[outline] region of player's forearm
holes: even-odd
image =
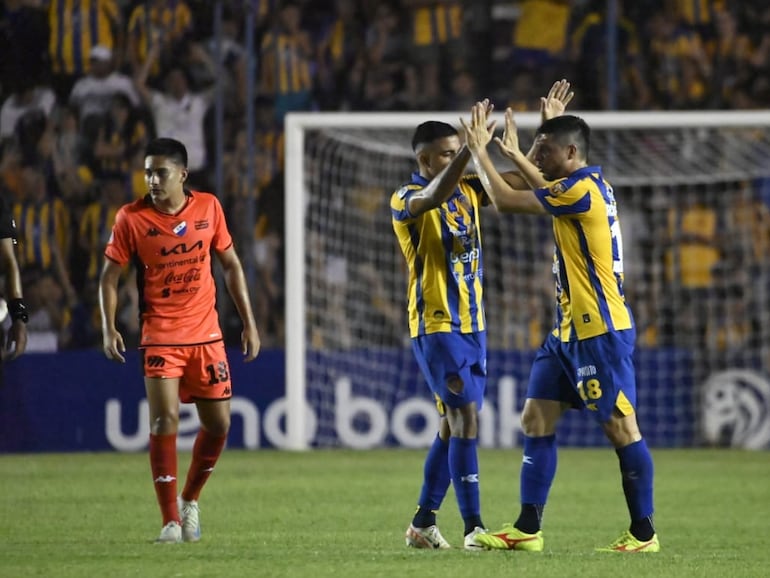
[[[531,198],[533,194],[529,191],[514,189],[497,170],[485,149],[481,149],[473,153],[474,164],[481,183],[493,204],[498,211],[504,213],[522,213],[537,212],[537,207],[534,207]]]
[[[520,151],[518,151],[509,156],[509,157],[517,167],[521,175],[524,179],[529,187],[533,190],[545,187],[547,183],[540,171],[527,156]]]
[[[422,190],[420,195],[413,196],[410,200],[408,209],[412,215],[416,216],[439,206],[453,194],[460,180],[471,157],[470,151],[464,145],[452,161]]]
[[[2,255],[2,273],[6,278],[6,299],[21,299],[23,296],[20,272],[14,253],[14,247],[12,239],[8,238],[0,240]]]
[[[117,286],[109,283],[101,282],[99,286],[99,300],[102,330],[104,334],[110,333],[116,330],[115,322],[117,309],[118,295]]]

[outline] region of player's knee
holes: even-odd
[[[223,437],[227,435],[229,431],[230,426],[230,422],[229,418],[225,420],[220,420],[215,423],[211,424],[207,424],[203,426],[209,434],[218,437]]]
[[[151,433],[154,435],[167,435],[176,434],[178,429],[178,415],[171,412],[157,415],[152,418],[150,426]]]
[[[540,433],[544,427],[542,416],[537,412],[525,406],[525,407],[521,415],[521,428],[524,435],[531,437],[535,437],[542,434]]]
[[[455,375],[447,378],[447,387],[449,391],[456,395],[462,394],[464,387],[464,382],[460,377]]]
[[[611,419],[603,424],[603,428],[606,436],[615,448],[621,448],[641,440],[642,436],[637,423],[635,414],[625,416],[614,415]]]

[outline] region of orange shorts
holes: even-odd
[[[145,378],[180,378],[179,391],[180,400],[185,404],[198,399],[229,399],[232,395],[229,367],[223,341],[205,344],[206,345],[177,347],[164,346],[142,348],[142,360]]]

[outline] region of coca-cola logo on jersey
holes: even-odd
[[[200,280],[201,276],[201,268],[192,268],[182,273],[177,273],[171,272],[167,274],[164,281],[166,285],[169,285],[183,283],[189,283]]]

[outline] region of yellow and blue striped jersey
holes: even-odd
[[[81,217],[79,230],[80,240],[87,252],[87,266],[85,276],[87,280],[98,280],[102,268],[104,247],[108,242],[115,220],[115,216],[121,205],[109,205],[99,201],[88,204]]]
[[[14,218],[19,231],[19,263],[24,268],[37,267],[44,271],[52,270],[54,264],[54,245],[58,248],[66,264],[68,257],[70,226],[70,216],[63,202],[59,199],[53,199],[39,204],[31,203],[15,203],[13,209]]]
[[[151,47],[153,39],[153,30],[160,31],[161,36],[160,41],[166,44],[171,45],[193,29],[192,13],[187,3],[183,0],[168,0],[161,6],[142,3],[135,6],[130,15],[127,29],[129,46],[137,63],[143,63],[146,59]],[[151,73],[156,74],[159,68],[157,62]]]
[[[269,32],[262,38],[261,53],[263,72],[262,76],[264,89],[272,95],[283,95],[310,91],[312,87],[311,59],[304,53],[298,36],[279,32]]]
[[[409,197],[427,186],[429,181],[414,172],[410,181],[391,195],[392,224],[408,267],[408,314],[411,337],[440,332],[471,333],[486,330],[486,325],[483,301],[483,255],[479,223],[481,206],[485,200],[483,188],[477,176],[468,174],[462,178],[452,196],[439,207],[415,217],[406,209]]]
[[[463,30],[463,12],[461,4],[448,4],[438,3],[432,6],[423,6],[415,8],[413,12],[413,44],[418,47],[444,45],[449,41],[461,39]]]
[[[634,328],[634,322],[623,292],[623,252],[621,231],[613,189],[603,177],[600,166],[589,166],[577,170],[568,177],[549,183],[547,187],[534,191],[544,208],[552,215],[555,245],[553,269],[556,280],[557,318],[553,334],[564,342],[582,340],[611,332]]]
[[[120,10],[115,0],[51,0],[49,6],[49,52],[52,69],[55,73],[82,75],[90,70],[90,53],[93,46],[101,45],[111,49],[115,49],[116,35],[121,24]]]

